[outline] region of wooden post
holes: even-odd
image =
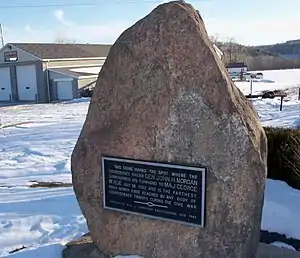
[[[252,95],[252,90],[253,86],[252,88],[253,84],[252,79],[250,79],[250,95]]]
[[[282,111],[283,103],[284,96],[281,96],[281,102],[280,107],[280,111]]]
[[[300,100],[300,86],[299,89],[298,100]]]

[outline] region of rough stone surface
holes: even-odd
[[[124,32],[115,42],[99,75],[84,125],[74,150],[71,162],[74,190],[94,241],[102,252],[110,256],[117,254],[136,254],[148,258],[160,258],[231,257],[254,258],[259,244],[261,218],[266,172],[266,137],[255,112],[241,92],[232,83],[224,66],[211,46],[203,21],[197,12],[191,5],[181,2],[171,2],[160,5],[149,14]],[[207,183],[206,220],[205,228],[201,229],[176,223],[147,218],[103,209],[103,197],[101,163],[101,155],[106,155],[163,162],[171,162],[195,165],[203,165],[208,168]]]
[[[67,244],[67,247],[63,251],[63,258],[106,258],[96,245],[95,245],[90,237],[84,237],[84,239],[79,239]],[[254,258],[300,258],[300,253],[283,248],[279,248],[279,247],[261,243],[260,242],[256,257]]]

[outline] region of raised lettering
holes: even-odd
[[[155,179],[155,176],[150,174],[145,174],[145,178],[148,179],[152,180]]]
[[[166,188],[175,188],[175,185],[171,183],[165,182],[164,185]]]
[[[177,165],[173,168],[166,165],[152,165],[148,162],[139,164],[138,162],[131,163],[127,160],[123,162],[119,161],[114,162],[112,161],[108,162],[106,168],[104,165],[105,189],[105,207],[111,208],[165,218],[184,221],[188,223],[195,223],[199,224],[202,220],[200,211],[202,207],[200,187],[206,187],[201,185],[202,179],[201,171],[197,172],[194,167],[192,170],[184,169],[178,169]]]
[[[134,168],[134,171],[137,172],[143,173],[147,173],[147,169],[138,168]]]
[[[123,170],[132,171],[133,171],[133,167],[125,166],[123,166]]]
[[[170,195],[166,195],[166,199],[173,200],[174,196]]]
[[[182,178],[177,178],[176,181],[176,183],[182,184],[193,185],[194,185],[194,186],[198,184],[197,180],[186,179]]]

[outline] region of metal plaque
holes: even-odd
[[[204,227],[205,211],[206,175],[206,169],[202,167],[196,167],[173,164],[144,161],[121,158],[109,157],[102,157],[102,166],[104,201],[104,208],[129,213],[146,216],[147,217],[177,222],[197,226]]]

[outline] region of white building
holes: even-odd
[[[226,67],[230,75],[231,74],[235,74],[233,73],[240,74],[242,71],[243,73],[247,72],[247,65],[243,62],[233,62],[228,64],[227,63]]]

